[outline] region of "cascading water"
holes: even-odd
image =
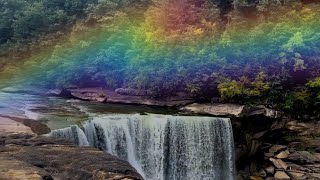
[[[59,138],[63,138],[68,140],[72,142],[81,146],[89,146],[89,143],[85,134],[77,125],[73,125],[73,126],[66,128],[55,130],[54,130],[48,134],[50,136]]]
[[[144,178],[148,180],[194,180],[198,179],[205,180],[214,180],[218,179],[225,180],[230,180],[234,179],[234,159],[232,127],[229,118],[198,117],[192,116],[150,115],[139,115],[97,115],[91,120],[84,123],[84,132],[90,145],[104,150],[114,155],[131,163]]]

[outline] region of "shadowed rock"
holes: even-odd
[[[143,178],[138,173],[128,162],[121,160],[114,156],[105,153],[96,149],[88,147],[79,147],[71,144],[64,140],[41,136],[37,136],[29,133],[4,133],[0,133],[0,158],[1,162],[0,169],[0,177],[5,177],[5,179],[86,179],[96,179],[100,180],[109,179],[129,179],[138,180]]]

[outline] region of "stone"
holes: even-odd
[[[250,176],[250,180],[263,180],[263,178],[258,176]]]
[[[260,169],[257,174],[259,176],[264,178],[267,177],[267,174],[265,170],[264,169]]]
[[[291,170],[298,171],[311,172],[312,170],[306,165],[303,166],[295,164],[291,162],[287,162],[286,164],[287,164],[289,169]]]
[[[315,161],[320,162],[320,153],[315,153],[313,154]]]
[[[22,161],[17,160],[13,158],[0,156],[0,179],[13,180],[23,179],[24,180],[43,180],[41,179],[49,180],[53,180],[52,176],[46,171],[40,168],[24,162]]]
[[[137,89],[127,88],[117,88],[116,90],[115,88],[115,92],[121,95],[139,96],[149,96],[153,94],[150,91]]]
[[[281,171],[276,171],[275,175],[274,176],[276,180],[290,180],[291,179],[285,172]]]
[[[319,180],[320,178],[320,172],[316,173],[310,173],[309,175],[314,178]]]
[[[290,179],[297,180],[303,180],[307,179],[307,177],[305,173],[301,172],[288,172],[288,175],[292,178]]]
[[[268,166],[270,167],[266,167],[265,170],[268,174],[274,175],[275,171],[275,167],[273,166]]]
[[[309,172],[319,172],[320,174],[320,164],[317,164],[316,163],[312,164],[304,165],[304,167],[309,169],[308,173]]]
[[[263,105],[257,105],[259,106],[250,107],[246,107],[245,112],[245,116],[264,115],[263,116],[270,118],[281,118],[284,113],[280,111],[278,111],[268,108]]]
[[[1,130],[3,128],[7,130],[6,131],[10,130],[10,128],[6,127],[4,128],[3,126],[2,122],[1,124],[3,118],[8,119],[11,121],[14,121],[13,126],[16,126],[16,128],[23,128],[27,129],[27,132],[32,133],[34,133],[40,135],[49,133],[51,131],[49,127],[48,129],[48,126],[44,124],[40,121],[36,120],[28,119],[21,117],[15,117],[0,115],[0,127],[0,132],[4,132],[4,130]],[[20,132],[16,130],[12,130],[10,131],[18,132]]]
[[[289,151],[285,150],[287,151],[282,151],[274,157],[276,157],[276,158],[280,159],[284,159],[288,157],[289,155]]]
[[[275,156],[274,155],[274,153],[266,152],[268,153],[264,153],[264,156],[268,158]]]
[[[23,124],[14,120],[10,119],[6,117],[1,117],[0,115],[0,132],[9,132],[26,133],[33,133],[30,127],[26,126]]]
[[[268,177],[264,180],[275,180],[275,178],[273,177]]]
[[[154,106],[169,107],[173,107],[182,106],[193,103],[195,101],[194,100],[187,97],[174,96],[166,98],[158,99],[156,99],[148,95],[147,96],[137,95],[126,95],[117,93],[113,90],[100,88],[98,87],[96,88],[79,88],[69,89],[73,98],[82,100],[99,102],[102,103],[111,103],[124,104],[147,105]]]
[[[276,153],[283,150],[287,149],[287,146],[283,145],[273,145],[269,150],[270,153]]]
[[[263,131],[258,133],[257,133],[253,135],[253,139],[259,139],[265,135],[268,131]]]
[[[313,163],[317,161],[317,157],[313,155],[309,152],[305,151],[298,151],[291,153],[287,158],[288,160],[302,164],[311,163]]]
[[[49,137],[18,133],[8,133],[0,132],[0,179],[4,177],[11,177],[9,178],[3,178],[8,180],[25,179],[35,180],[46,179],[95,179],[99,180],[114,179],[142,180],[143,178],[139,174],[129,163],[109,154],[94,148],[88,147],[82,147],[76,146],[65,140]]]
[[[190,112],[198,114],[208,114],[218,116],[219,116],[240,117],[242,112],[243,112],[245,106],[244,105],[228,104],[213,103],[209,104],[204,104],[192,103],[194,104],[187,105],[179,109],[182,111]]]
[[[280,159],[269,158],[269,159],[274,165],[276,167],[280,169],[282,169],[286,170],[288,167],[288,165]]]

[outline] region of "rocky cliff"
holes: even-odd
[[[276,119],[263,116],[256,116],[237,118],[232,118],[236,150],[236,160],[238,172],[237,179],[252,179],[256,180],[269,179],[292,179],[296,180],[305,179],[320,179],[320,125],[319,121],[311,120],[297,120],[285,117]]]
[[[94,179],[101,180],[108,179],[117,180],[124,179],[139,180],[143,178],[138,173],[128,162],[121,160],[114,156],[90,147],[80,147],[72,144],[64,140],[43,136],[39,136],[33,133],[30,127],[28,127],[21,123],[8,118],[1,117],[0,122],[0,179],[13,180],[18,180],[22,179],[27,180],[47,179],[45,180],[56,179]]]

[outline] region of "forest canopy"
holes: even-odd
[[[200,101],[210,102],[214,99],[224,102],[233,102],[245,104],[262,104],[290,112],[315,114],[319,113],[320,104],[320,17],[320,3],[316,1],[282,0],[141,0],[0,0],[0,78],[3,83],[15,82],[50,88],[63,87],[79,87],[98,86],[111,88],[126,87],[151,91],[154,98],[171,96],[183,92]]]

